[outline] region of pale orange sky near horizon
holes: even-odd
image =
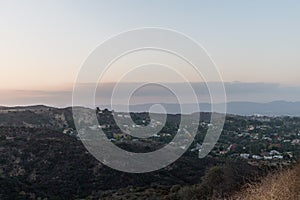
[[[206,2],[192,1],[185,3],[178,1],[172,1],[172,3],[157,1],[137,1],[129,3],[122,1],[91,1],[87,3],[80,1],[20,1],[4,1],[0,1],[0,72],[1,76],[0,83],[0,90],[69,90],[72,86],[80,67],[91,51],[108,38],[120,32],[134,28],[147,26],[164,27],[180,31],[190,36],[203,45],[210,54],[218,66],[224,81],[229,82],[233,81],[279,83],[285,85],[300,86],[299,72],[300,58],[300,40],[299,15],[300,2],[289,3],[271,1],[242,3],[236,2],[227,3],[223,2]],[[113,78],[107,78],[107,82],[114,82]]]

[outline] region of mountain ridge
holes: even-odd
[[[277,116],[300,116],[300,101],[290,101],[278,100],[276,101],[268,102],[264,103],[247,101],[234,101],[226,103],[227,110],[226,114],[245,115],[247,116],[252,115]],[[168,114],[177,114],[181,113],[180,106],[183,107],[186,112],[182,114],[189,114],[199,112],[211,112],[212,104],[214,108],[214,112],[222,113],[224,107],[224,103],[218,103],[214,104],[206,103],[198,103],[200,110],[193,110],[198,105],[192,104],[188,104],[164,103],[148,103],[146,104],[138,104],[130,105],[129,108],[130,112],[148,112],[152,105],[161,104],[165,109]],[[61,107],[57,108],[53,106],[45,105],[30,105],[28,106],[0,106],[0,111],[29,110],[38,110],[61,109],[68,109],[72,108],[71,106]],[[113,107],[109,105],[99,105],[100,108],[106,108],[120,112],[126,112],[129,106],[120,104],[118,105],[114,105]],[[84,107],[94,108],[94,106],[87,106],[83,106]]]

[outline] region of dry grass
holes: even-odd
[[[244,190],[243,190],[231,199],[240,200],[300,200],[300,166],[299,164],[292,169],[284,170],[280,172],[274,173],[269,175],[260,182],[261,183],[247,185]]]

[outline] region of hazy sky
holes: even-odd
[[[300,1],[255,0],[251,1],[199,1],[152,0],[86,1],[71,0],[67,1],[58,0],[40,1],[30,1],[0,0],[0,90],[62,90],[72,85],[80,66],[94,48],[108,38],[120,32],[139,27],[159,27],[177,30],[190,36],[203,45],[210,54],[218,66],[225,81],[260,82],[277,83],[295,86],[300,86],[300,22]]]

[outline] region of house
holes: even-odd
[[[219,155],[224,155],[228,153],[228,151],[224,150],[219,152],[221,154]]]
[[[276,155],[272,157],[275,159],[283,159],[283,156],[279,155]]]
[[[95,131],[96,129],[97,131],[98,127],[97,125],[94,125],[89,127],[90,129]]]
[[[262,136],[262,140],[266,140],[270,142],[272,142],[272,138],[264,136],[263,138]]]
[[[293,145],[299,145],[300,144],[300,140],[299,139],[295,139],[290,143]]]
[[[200,148],[201,150],[202,144],[201,146],[198,142],[195,147],[191,149],[191,152],[198,151]]]
[[[154,134],[153,137],[155,137],[159,138],[161,136],[157,134]]]
[[[252,131],[256,128],[252,125],[250,125],[248,128],[249,131]]]
[[[262,157],[258,155],[253,155],[252,158],[258,160],[262,159]]]
[[[286,152],[289,157],[292,158],[293,158],[293,152]]]
[[[15,137],[6,136],[6,140],[14,140]]]
[[[264,160],[272,160],[274,158],[271,156],[264,156]]]
[[[180,146],[181,149],[185,150],[186,149],[186,145],[184,145]]]
[[[240,154],[240,157],[245,159],[249,159],[250,154],[245,153],[241,153],[243,154]]]
[[[71,128],[67,128],[63,130],[63,133],[66,134],[72,134],[73,133],[73,129]]]
[[[275,150],[271,150],[273,151],[270,151],[269,155],[280,155],[281,153]]]
[[[162,122],[158,121],[156,121],[157,126],[158,125],[162,125]]]
[[[234,145],[233,144],[229,144],[231,145],[227,148],[227,151],[230,151],[234,149]]]
[[[98,128],[103,129],[107,128],[107,125],[99,125]]]

